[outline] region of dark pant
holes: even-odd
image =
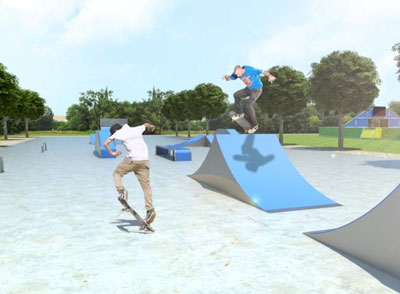
[[[253,89],[251,90],[246,87],[246,88],[239,90],[238,91],[234,93],[235,103],[236,109],[238,114],[242,114],[243,112],[243,108],[241,100],[243,98],[249,97],[246,107],[250,117],[250,123],[252,127],[253,127],[258,124],[257,121],[255,112],[254,107],[254,105],[256,101],[260,96],[262,92],[262,89]]]

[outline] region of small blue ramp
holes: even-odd
[[[156,146],[156,155],[158,155],[167,159],[174,161],[191,161],[191,153],[190,149],[180,147],[176,147],[172,145],[161,146],[157,145]]]
[[[113,156],[107,152],[103,144],[110,136],[110,133],[109,128],[102,128],[101,130],[96,132],[96,147],[95,151],[96,151],[98,157],[103,158],[115,158],[115,156]],[[109,145],[110,149],[115,152],[116,150],[116,146],[114,142],[111,142]]]
[[[89,144],[94,145],[96,144],[96,134],[90,134],[90,137]]]
[[[200,168],[190,177],[205,185],[257,207],[268,212],[274,212],[334,206],[340,205],[323,195],[308,183],[296,169],[290,161],[275,135],[256,134],[258,135],[216,135],[209,152]]]
[[[199,135],[184,141],[183,142],[172,145],[170,145],[174,147],[175,148],[187,147],[198,146],[206,146],[206,137],[202,135]]]
[[[238,135],[239,133],[234,129],[217,129],[215,132],[216,135]]]

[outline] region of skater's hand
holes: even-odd
[[[242,80],[247,86],[251,86],[252,82],[248,76],[244,77],[243,76]]]
[[[221,78],[224,79],[227,81],[231,80],[230,79],[230,76],[229,75],[225,75]]]
[[[145,127],[149,129],[153,132],[155,130],[155,126],[151,124],[147,123],[145,123]]]
[[[276,77],[272,75],[267,71],[264,71],[263,74],[265,76],[268,78],[268,82],[273,83],[276,79]]]
[[[122,152],[118,150],[118,151],[110,153],[112,154],[112,155],[117,157],[118,156],[122,154]]]
[[[276,79],[276,77],[270,74],[268,77],[268,82],[273,83]]]

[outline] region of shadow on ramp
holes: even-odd
[[[259,167],[264,165],[271,161],[276,157],[272,154],[265,156],[262,155],[259,150],[253,147],[254,143],[254,140],[255,136],[253,135],[248,135],[241,149],[242,149],[242,154],[238,154],[233,156],[233,159],[240,161],[246,162],[245,166],[247,170],[251,171],[252,172],[257,172],[257,171]]]
[[[202,184],[209,186],[223,193],[268,212],[276,212],[336,206],[340,205],[322,194],[309,184],[296,169],[290,161],[275,135],[259,134],[255,135],[216,135],[209,151],[204,161],[198,170],[190,177]]]

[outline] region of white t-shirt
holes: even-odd
[[[144,140],[142,135],[145,130],[145,126],[143,125],[135,127],[130,127],[125,123],[122,128],[114,133],[110,138],[111,139],[122,141],[123,145],[124,145],[128,152],[128,157],[132,159],[137,161],[144,160],[149,160],[148,150],[147,145]]]

